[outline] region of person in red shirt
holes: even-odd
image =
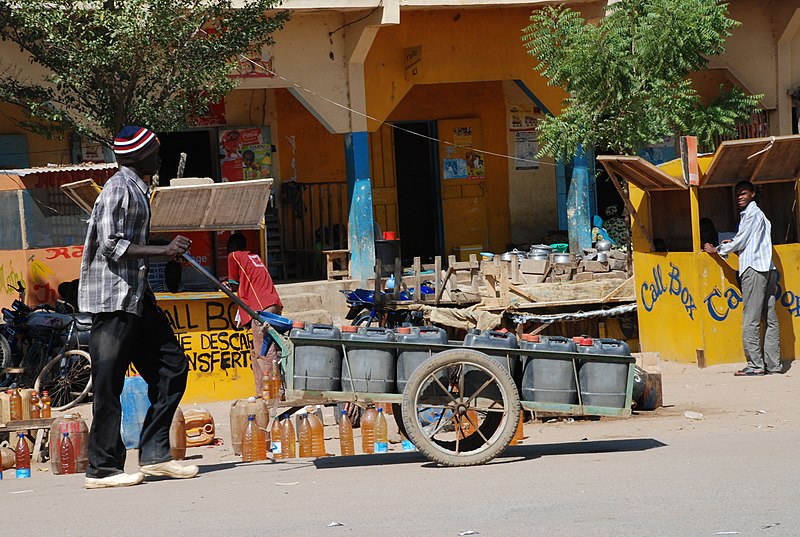
[[[284,309],[266,266],[258,254],[252,253],[247,249],[246,238],[240,233],[235,233],[230,236],[227,246],[228,252],[228,284],[248,306],[257,311],[265,311],[279,315]],[[273,359],[278,360],[277,348],[274,341],[270,346],[266,355],[262,357],[261,352],[264,334],[260,320],[252,319],[248,313],[239,308],[237,319],[240,327],[251,327],[253,338],[253,346],[251,350],[251,361],[257,394],[261,394],[262,378],[271,372]]]

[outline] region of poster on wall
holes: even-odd
[[[537,115],[542,112],[533,104],[516,104],[509,107],[509,130],[524,130],[535,129],[537,125]]]
[[[515,168],[517,170],[527,170],[538,169],[538,162],[536,159],[538,148],[537,131],[516,131],[515,136]]]
[[[269,178],[272,174],[271,141],[270,131],[268,127],[251,127],[253,128],[219,129],[219,148],[221,163],[222,182],[232,182],[246,180]]]
[[[255,50],[251,50],[243,55],[240,55],[239,60],[238,72],[230,76],[237,78],[274,78],[273,63],[273,54],[270,47],[264,47],[261,51]]]
[[[444,179],[467,179],[467,163],[465,159],[459,158],[448,158],[443,160]]]

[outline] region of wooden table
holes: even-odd
[[[55,418],[41,418],[37,419],[10,421],[4,424],[0,422],[0,433],[7,432],[12,435],[21,432],[26,432],[26,435],[30,436],[29,431],[36,431],[32,456],[33,461],[41,462],[41,450],[46,434],[49,434],[50,428]],[[13,441],[9,438],[9,443],[13,446]]]

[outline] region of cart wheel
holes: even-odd
[[[506,448],[513,436],[519,419],[520,403],[518,392],[512,377],[500,364],[481,352],[464,349],[451,349],[437,354],[418,367],[410,377],[403,394],[402,417],[409,438],[421,453],[434,462],[447,466],[468,466],[482,464],[491,460]]]

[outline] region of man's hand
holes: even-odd
[[[183,236],[177,235],[170,243],[164,247],[164,255],[171,259],[175,259],[188,251],[193,241]]]
[[[703,250],[709,254],[713,254],[717,253],[717,249],[716,248],[713,244],[707,242],[703,244]]]

